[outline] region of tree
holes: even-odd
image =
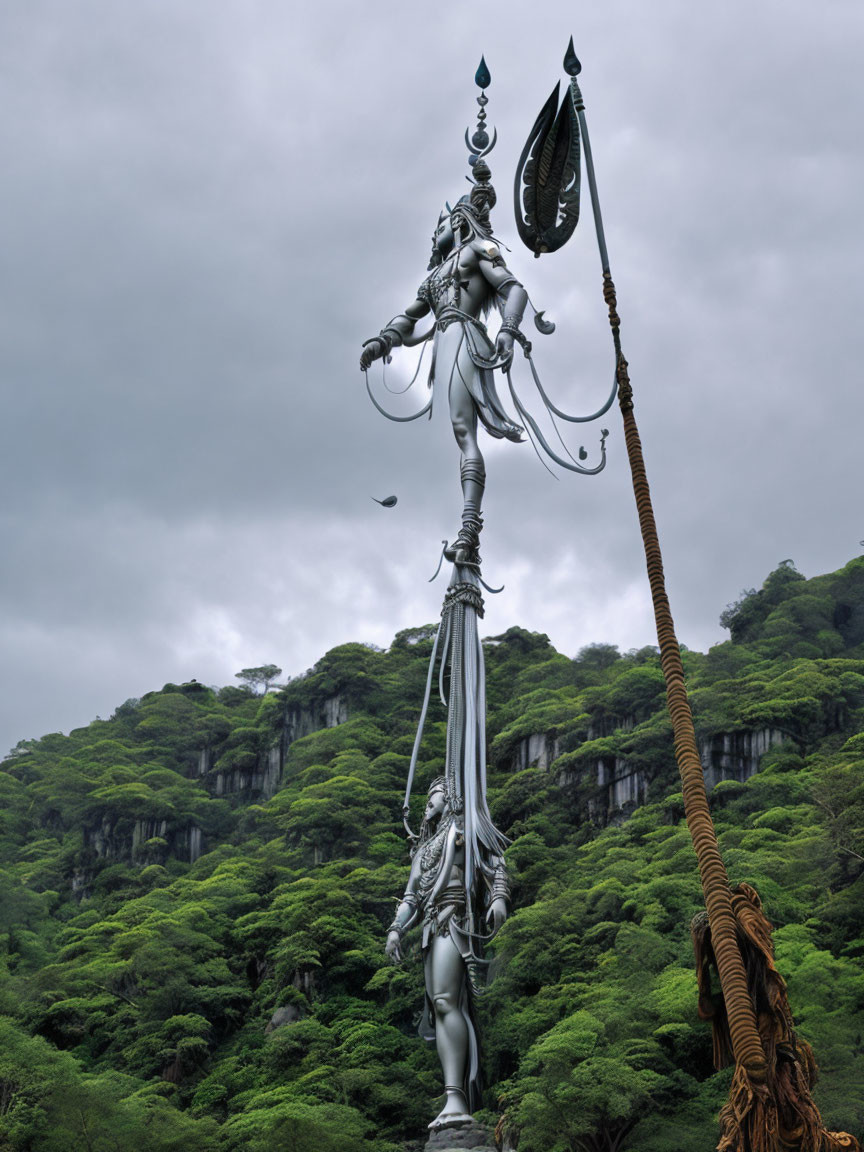
[[[234,675],[254,692],[258,684],[263,684],[262,695],[266,695],[274,681],[282,673],[282,669],[274,664],[269,664],[261,666],[246,668]]]
[[[762,626],[773,609],[786,600],[800,593],[805,579],[797,569],[791,559],[785,559],[768,576],[759,591],[746,588],[735,602],[729,604],[721,614],[719,621],[722,627],[730,631],[733,643],[740,643],[760,639]]]

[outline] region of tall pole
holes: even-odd
[[[633,391],[620,339],[620,321],[603,225],[583,98],[577,78],[582,69],[570,39],[563,66],[570,77],[570,92],[558,109],[558,86],[544,106],[530,134],[517,168],[515,195],[517,227],[524,242],[537,256],[561,248],[575,231],[579,216],[579,176],[583,151],[603,277],[603,289],[614,346],[616,383],[624,427],[625,439],[651,591],[661,661],[688,826],[695,849],[723,996],[726,1004],[735,1059],[755,1087],[767,1080],[767,1065],[739,944],[728,876],[722,860],[710,812],[677,638],[665,585],[662,557],[639,434],[634,413]]]
[[[720,1110],[721,1152],[860,1152],[859,1142],[848,1133],[826,1131],[811,1092],[817,1066],[809,1046],[795,1034],[784,982],[774,966],[770,923],[763,914],[757,892],[745,883],[731,891],[712,820],[678,644],[666,588],[660,547],[637,425],[627,362],[622,352],[616,294],[610,270],[583,100],[577,79],[581,69],[571,39],[563,66],[571,77],[571,102],[580,127],[603,276],[603,293],[614,343],[619,401],[651,592],[661,661],[688,826],[696,854],[709,925],[711,946],[718,972],[736,1070],[727,1104]],[[704,974],[704,950],[698,964],[701,991]],[[696,931],[693,942],[700,957]],[[715,1020],[715,1054],[718,1036]],[[759,1002],[759,1021],[754,1007]]]
[[[708,803],[704,775],[684,679],[684,671],[665,584],[662,556],[639,434],[634,413],[633,393],[627,362],[622,352],[616,294],[609,264],[583,99],[577,78],[581,68],[571,39],[564,65],[571,78],[571,99],[579,122],[603,276],[603,291],[615,348],[619,403],[623,420],[626,445],[652,598],[661,664],[666,685],[667,703],[673,729],[675,755],[681,779],[686,821],[694,845],[736,1062],[741,1064],[754,1084],[765,1084],[767,1067],[739,943],[728,875],[722,859]]]

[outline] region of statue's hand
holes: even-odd
[[[502,362],[502,366],[508,367],[513,358],[514,338],[513,334],[508,331],[500,331],[497,336],[496,345],[497,354]]]
[[[389,932],[387,938],[385,946],[385,955],[395,964],[400,963],[402,959],[401,946],[401,935],[394,930]]]
[[[385,354],[386,348],[384,341],[378,338],[374,338],[365,344],[361,353],[360,362],[361,370],[367,370],[374,360],[380,358]]]
[[[493,934],[498,932],[506,920],[508,915],[507,905],[504,899],[498,898],[492,902],[486,916],[487,924]]]

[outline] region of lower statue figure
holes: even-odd
[[[479,1097],[479,1048],[474,1017],[474,998],[479,989],[479,967],[482,961],[474,948],[478,939],[467,911],[465,887],[465,835],[458,804],[448,795],[446,778],[440,777],[431,783],[420,835],[415,846],[408,884],[388,933],[385,952],[395,961],[400,961],[402,933],[419,921],[422,925],[422,950],[425,974],[425,1004],[419,1032],[427,1041],[435,1041],[442,1068],[446,1098],[443,1109],[429,1127],[434,1128],[470,1122]],[[488,936],[494,935],[507,917],[509,891],[503,859],[491,854],[481,875],[485,896],[484,926]]]
[[[402,960],[402,937],[409,928],[420,924],[425,980],[425,1000],[419,1032],[426,1040],[435,1042],[441,1063],[446,1100],[440,1112],[430,1125],[433,1130],[470,1124],[479,1100],[480,1074],[479,1045],[474,1008],[477,995],[482,991],[486,965],[484,949],[506,920],[509,909],[509,885],[503,855],[507,840],[493,825],[486,798],[485,717],[485,678],[483,652],[476,620],[484,612],[478,576],[472,565],[454,565],[430,662],[427,687],[410,766],[403,808],[406,827],[414,843],[409,879],[388,932],[385,952],[395,962]],[[408,824],[410,795],[439,649],[442,655],[439,682],[443,688],[449,671],[445,773],[431,782],[419,835],[413,834]]]

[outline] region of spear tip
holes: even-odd
[[[477,86],[484,90],[491,84],[491,75],[485,60],[485,56],[481,56],[481,60],[475,75],[475,82]]]
[[[577,76],[581,71],[581,64],[575,52],[572,34],[564,58],[564,70],[572,77]]]

